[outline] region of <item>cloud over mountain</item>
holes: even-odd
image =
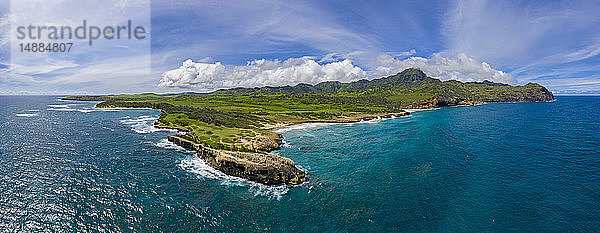
[[[325,81],[335,81],[348,82],[363,79],[371,79],[396,74],[407,68],[413,67],[421,69],[430,76],[444,80],[478,81],[487,80],[512,84],[516,83],[514,76],[492,68],[489,64],[468,57],[464,54],[448,57],[444,57],[439,54],[434,54],[431,58],[413,57],[405,59],[394,58],[386,53],[377,57],[375,70],[367,71],[355,65],[351,59],[320,64],[311,57],[291,58],[284,61],[260,59],[251,61],[242,66],[227,66],[219,62],[213,63],[197,62],[187,59],[179,68],[163,73],[159,86],[164,87],[173,87],[206,91],[222,88],[245,87],[276,86],[295,85],[301,83],[314,84]]]
[[[386,54],[378,56],[376,62],[377,66],[375,74],[388,75],[395,74],[403,70],[411,67],[421,69],[429,76],[443,80],[478,81],[488,80],[496,82],[511,84],[515,84],[516,80],[512,75],[493,68],[486,62],[481,62],[469,57],[463,53],[453,56],[445,57],[436,52],[431,58],[413,57],[405,59],[398,59]]]

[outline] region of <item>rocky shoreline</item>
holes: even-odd
[[[283,124],[264,127],[262,128],[271,131],[272,135],[262,139],[261,150],[266,152],[260,153],[222,150],[210,148],[187,139],[184,136],[189,130],[185,128],[161,125],[158,121],[154,123],[154,127],[164,129],[174,129],[181,133],[177,135],[169,135],[167,139],[177,145],[187,149],[195,151],[197,155],[214,168],[228,175],[239,177],[267,185],[286,184],[297,185],[308,181],[305,172],[298,168],[292,160],[269,152],[278,149],[282,142],[282,135],[273,131],[283,128],[305,123],[353,123],[381,118],[388,118],[406,116],[411,113],[405,111],[403,112],[395,113],[363,114],[331,120],[321,120],[290,122]],[[120,108],[123,109],[135,109],[133,108]],[[96,105],[95,108],[101,108]]]
[[[308,181],[305,172],[298,168],[291,159],[267,152],[262,153],[242,152],[212,149],[184,138],[180,135],[169,135],[168,140],[181,147],[191,150],[196,151],[196,154],[214,168],[228,175],[239,177],[264,184],[273,185],[285,183],[286,184],[297,185]],[[274,130],[299,124],[306,123],[352,123],[381,118],[387,118],[405,116],[411,114],[405,111],[400,113],[375,114],[324,121],[310,121],[296,122],[275,127],[269,128],[270,130]],[[282,142],[282,136],[278,133],[273,133],[278,136],[269,139],[274,141],[269,146],[266,151],[271,151],[279,148]],[[155,125],[155,127],[181,130],[176,128],[165,126]],[[185,133],[184,130],[179,132]]]
[[[294,162],[290,159],[270,153],[258,153],[238,152],[212,149],[196,143],[176,135],[169,135],[168,140],[184,148],[196,151],[198,156],[204,160],[210,165],[216,169],[228,175],[244,178],[253,181],[269,185],[281,184],[283,183],[295,185],[300,184],[307,181],[305,172],[297,168]]]

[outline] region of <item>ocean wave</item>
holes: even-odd
[[[65,100],[62,98],[66,98],[66,95],[65,97],[61,97],[57,98],[57,101],[64,102],[70,102],[74,100]]]
[[[36,113],[19,113],[21,114],[16,114],[17,117],[33,117],[39,115]]]
[[[314,129],[335,125],[340,125],[351,126],[357,124],[373,124],[378,123],[385,120],[394,119],[398,117],[392,116],[390,117],[378,117],[373,119],[367,120],[361,120],[357,122],[341,123],[304,123],[296,125],[293,125],[275,130],[274,132],[281,133],[298,130]]]
[[[46,109],[52,111],[69,111],[76,112],[74,111],[80,112],[87,113],[96,111],[96,109],[88,107],[78,108],[73,108],[76,106],[81,104],[51,104],[47,106],[51,108]]]
[[[441,108],[431,108],[429,109],[402,109],[405,111],[411,113],[421,111],[423,111],[436,110]]]
[[[65,108],[49,108],[46,110],[53,111],[77,111],[77,109]]]
[[[55,111],[65,111],[80,112],[87,113],[96,111],[95,109],[89,108],[76,109],[70,108],[50,108],[46,110]]]
[[[165,138],[166,139],[161,139],[160,141],[156,143],[154,142],[149,142],[152,144],[156,146],[161,147],[167,149],[171,149],[176,150],[180,152],[186,152],[193,153],[193,151],[188,150],[182,147],[177,145]]]
[[[283,139],[280,147],[287,148],[291,148],[291,145],[284,139]]]
[[[55,108],[70,108],[71,106],[75,106],[78,104],[52,104],[48,105],[48,107]]]
[[[275,199],[280,200],[283,196],[289,192],[289,188],[286,184],[276,185],[266,185],[251,181],[242,178],[231,176],[217,170],[209,165],[203,160],[195,156],[190,156],[190,157],[182,160],[178,166],[184,170],[195,174],[200,179],[206,179],[219,180],[221,185],[232,187],[247,187],[249,192],[256,196],[265,196],[271,199]]]
[[[281,133],[290,131],[297,130],[314,129],[328,126],[342,124],[340,123],[302,123],[304,124],[293,125],[283,128],[276,130],[273,132]]]
[[[355,124],[373,124],[378,123],[382,121],[388,119],[392,119],[390,118],[384,118],[378,117],[373,119],[367,120],[362,120],[358,122],[353,123]]]
[[[149,133],[160,131],[177,132],[177,130],[171,129],[163,129],[154,127],[154,123],[158,118],[159,117],[147,116],[140,116],[134,119],[128,117],[128,118],[119,121],[122,123],[130,126],[132,130],[138,133],[144,134]]]

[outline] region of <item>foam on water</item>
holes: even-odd
[[[159,117],[147,116],[141,116],[134,118],[127,117],[124,119],[119,121],[122,123],[130,126],[133,131],[143,134],[156,132],[158,131],[162,131],[177,132],[177,130],[169,129],[162,129],[154,127],[154,123],[158,118]]]
[[[334,125],[343,125],[350,126],[356,124],[371,124],[378,123],[385,120],[394,119],[397,117],[393,116],[388,118],[379,117],[369,120],[362,120],[358,122],[342,123],[306,123],[295,125],[293,125],[275,130],[274,132],[281,133],[298,130],[315,129],[329,126]]]
[[[177,145],[170,141],[169,141],[166,138],[162,139],[158,142],[149,142],[156,146],[161,147],[167,149],[171,149],[176,150],[180,152],[184,152],[193,153],[193,151],[188,150],[182,147]]]
[[[291,145],[284,139],[283,138],[281,145],[282,148],[291,148]]]
[[[402,109],[405,111],[411,113],[421,111],[436,110],[440,108],[433,108],[431,109]]]
[[[304,123],[302,124],[294,125],[276,130],[273,132],[282,133],[287,132],[295,130],[299,130],[312,129],[320,128],[332,125],[341,124],[339,123]]]
[[[70,108],[72,106],[77,106],[77,104],[52,104],[48,105],[49,107],[54,108]]]
[[[96,109],[88,107],[77,108],[75,107],[82,104],[51,104],[47,106],[51,108],[46,109],[52,111],[65,111],[80,112],[87,113],[96,111],[99,109]]]
[[[16,116],[21,117],[33,117],[39,115],[36,113],[19,113],[21,114],[16,114]]]
[[[600,97],[561,97],[552,103],[490,104],[474,107],[446,108],[440,110],[413,113],[413,117],[372,124],[345,124],[317,130],[300,130],[283,133],[290,148],[283,146],[276,152],[309,169],[310,182],[298,188],[291,186],[266,187],[221,174],[205,164],[192,153],[181,153],[160,142],[167,133],[140,134],[130,131],[130,125],[118,122],[143,115],[158,116],[155,110],[124,110],[117,112],[90,113],[47,111],[48,105],[79,104],[67,108],[78,109],[94,106],[88,102],[57,102],[56,97],[22,96],[0,96],[0,119],[5,119],[0,137],[1,170],[0,189],[6,195],[0,195],[0,225],[4,231],[31,232],[41,231],[70,232],[174,231],[239,232],[265,231],[284,232],[398,232],[482,232],[499,231],[544,232],[597,231],[600,201],[597,194],[600,190],[600,157],[595,156],[600,149]],[[16,114],[40,114],[31,118],[15,116]],[[27,109],[41,109],[38,113]]]
[[[84,107],[78,108],[77,106],[83,104],[51,104],[47,106],[50,107],[46,110],[55,111],[61,111],[80,112],[84,113],[97,112],[117,112],[122,110],[120,109],[100,109],[89,107]]]
[[[289,191],[289,187],[285,184],[277,185],[266,185],[251,181],[242,178],[231,176],[217,170],[209,165],[203,160],[196,156],[191,156],[180,161],[179,167],[186,171],[193,173],[200,179],[206,179],[219,180],[221,185],[232,187],[247,187],[249,191],[255,196],[265,196],[271,199],[271,198],[279,200]]]
[[[352,123],[349,124],[373,124],[378,123],[384,120],[392,119],[394,118],[386,118],[379,117],[369,120],[362,120],[358,122]]]

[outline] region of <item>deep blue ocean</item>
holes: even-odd
[[[576,97],[558,96],[556,101],[539,103],[499,103],[414,112],[411,116],[365,123],[329,125],[313,124],[282,132],[286,143],[276,153],[291,158],[308,173],[310,182],[298,187],[261,185],[225,175],[210,168],[200,159],[164,139],[173,132],[156,130],[151,126],[160,112],[149,110],[104,111],[92,109],[94,102],[60,101],[58,96],[0,96],[0,231],[119,232],[441,232],[600,232],[600,97]]]

